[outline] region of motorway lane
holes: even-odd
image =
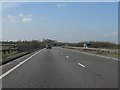
[[[114,85],[111,86],[117,85],[115,86],[117,86],[118,82],[118,62],[117,60],[102,58],[102,57],[87,55],[81,53],[75,52],[74,52],[68,49],[62,49],[62,52],[67,55],[70,55],[71,58],[70,58],[72,62],[76,62],[75,63],[79,62],[85,64],[88,71],[91,72],[95,73],[96,77],[98,74],[98,76],[102,76],[109,80],[110,82],[114,82]],[[59,50],[61,50],[60,48]]]
[[[111,60],[94,56],[87,55],[80,53],[71,51],[66,49],[58,48],[54,48],[50,50],[45,49],[43,50],[33,57],[19,67],[2,79],[3,84],[3,88],[117,88],[118,86],[118,62],[114,60]],[[84,67],[80,66],[82,65],[86,66]],[[77,64],[80,63],[81,65]]]

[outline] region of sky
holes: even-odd
[[[107,41],[111,42],[118,43],[118,3],[116,2],[3,2],[2,5],[2,40],[34,40],[51,39],[64,42],[72,42],[91,41]]]
[[[50,1],[54,2],[52,1],[57,2],[97,2],[95,1],[100,2],[119,2],[119,0],[0,0],[3,2],[8,2],[13,1],[11,2],[15,1],[13,2],[17,1],[21,2],[22,1],[37,1],[37,2],[39,1],[42,2],[40,1],[44,2],[42,1],[47,2],[52,2]]]

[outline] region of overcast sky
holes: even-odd
[[[118,41],[118,3],[116,2],[102,2],[104,3],[96,2],[83,2],[85,3],[80,2],[75,3],[69,2],[70,3],[51,2],[53,3],[47,2],[27,2],[25,3],[21,2],[15,3],[11,2],[13,3],[2,3],[2,30],[3,31],[2,35],[3,35],[2,39],[5,40],[33,40],[33,39],[37,40],[48,39],[46,38],[53,39],[58,41],[71,42],[90,41],[108,41],[117,43]]]

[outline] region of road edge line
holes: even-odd
[[[4,78],[6,76],[17,68],[23,64],[34,56],[36,55],[43,50],[45,50],[43,49],[41,50],[40,50],[26,59],[15,66],[9,70],[4,73],[5,74],[0,75],[0,79]]]

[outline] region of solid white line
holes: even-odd
[[[81,66],[81,67],[85,67],[83,64],[79,63],[77,64]]]
[[[69,56],[66,56],[66,58],[69,58]]]
[[[13,71],[21,65],[30,59],[34,56],[38,54],[41,50],[36,53],[32,55],[28,58],[21,62],[17,65],[3,74],[0,76],[0,79],[4,78],[4,77]],[[43,50],[43,49],[42,48],[42,50]]]

